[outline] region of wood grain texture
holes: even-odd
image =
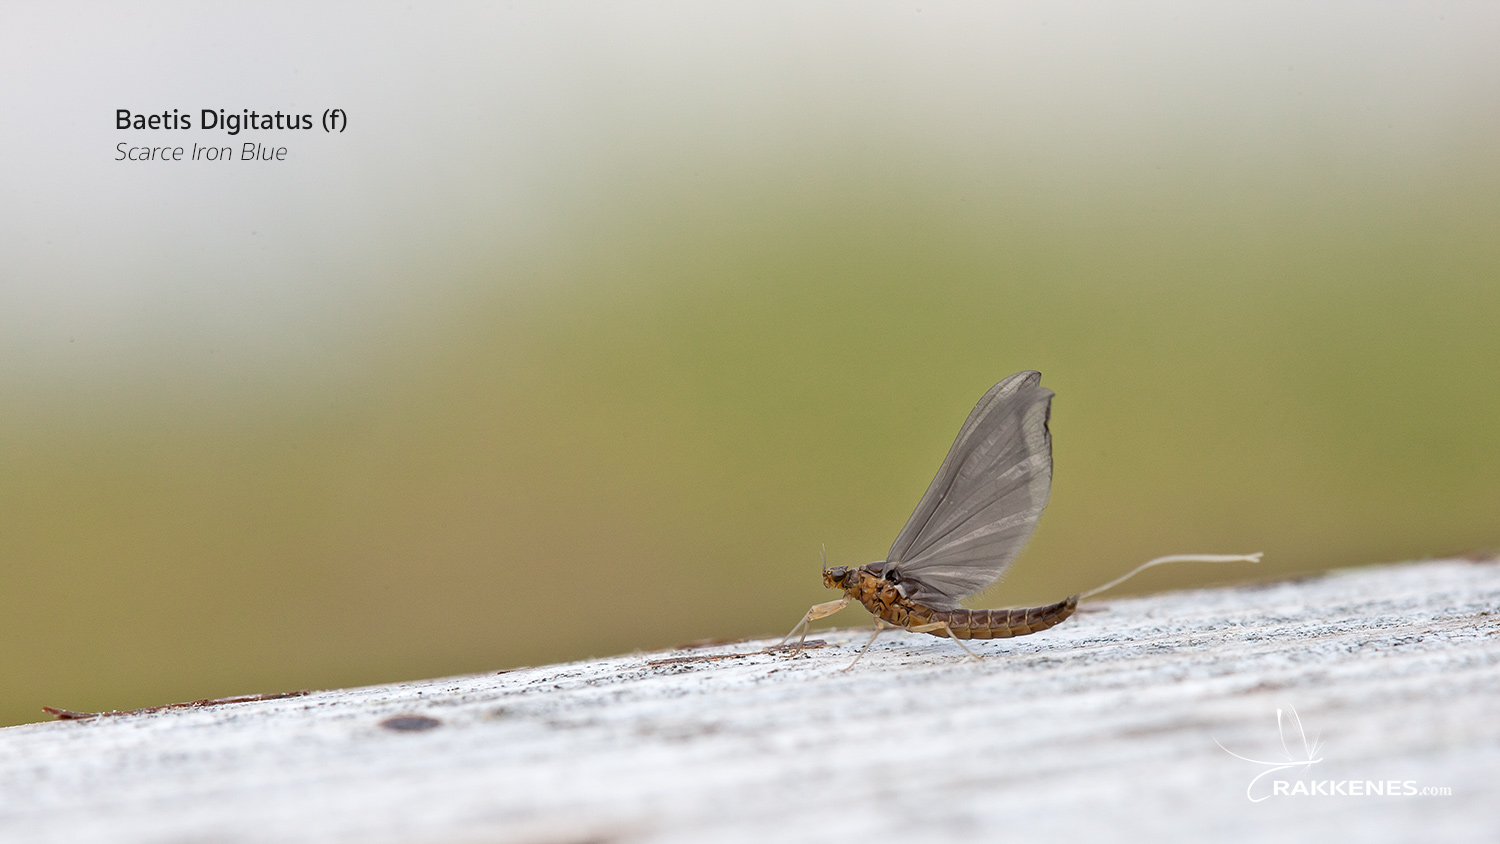
[[[908,633],[886,633],[854,671],[841,672],[868,630],[818,632],[829,644],[796,658],[762,652],[769,641],[627,656],[481,675],[0,729],[0,842],[534,842],[1001,841],[1500,840],[1500,598],[1500,563],[1453,560],[1342,570],[1318,578],[1085,604],[1074,620],[1039,635],[974,645],[987,659],[973,663],[951,642]],[[1284,758],[1275,711],[1294,709],[1322,746],[1301,782],[1396,781],[1452,791],[1446,795],[1280,796],[1252,804],[1245,791],[1262,768],[1224,752],[1273,761]]]

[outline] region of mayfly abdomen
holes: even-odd
[[[1051,628],[1070,617],[1077,608],[1078,595],[1053,604],[1039,607],[985,610],[960,609],[949,611],[930,611],[930,622],[945,622],[957,639],[997,639],[1026,635]],[[912,613],[913,620],[922,619],[926,614]],[[940,631],[927,631],[937,635],[947,635]]]

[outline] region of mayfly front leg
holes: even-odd
[[[832,615],[847,607],[851,600],[847,595],[841,599],[812,606],[792,630],[781,642],[777,647],[784,647],[789,640],[797,634],[799,627],[802,631],[796,650],[800,654],[806,638],[810,622]]]

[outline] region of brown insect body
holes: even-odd
[[[924,628],[915,631],[941,637],[950,634],[957,639],[997,639],[1026,635],[1048,629],[1069,618],[1077,608],[1079,596],[1075,595],[1053,604],[1040,607],[986,610],[957,609],[937,610],[910,599],[903,594],[898,581],[890,579],[870,566],[851,568],[841,566],[824,571],[824,583],[828,588],[839,589],[884,622],[903,629]]]

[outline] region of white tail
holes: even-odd
[[[1087,598],[1117,586],[1144,570],[1160,564],[1180,562],[1207,562],[1211,563],[1242,562],[1259,563],[1264,555],[1262,551],[1246,555],[1173,555],[1161,557],[1146,562],[1124,575],[1101,586],[1080,594],[1080,599]]]

